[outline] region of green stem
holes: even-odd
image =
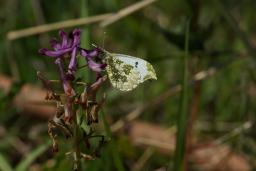
[[[174,164],[174,170],[177,171],[184,171],[185,167],[184,166],[184,162],[186,139],[186,128],[188,117],[188,109],[187,111],[188,105],[188,61],[189,41],[189,27],[190,23],[188,19],[188,21],[186,27],[185,49],[185,54],[183,58],[183,75],[182,88],[182,92],[179,110],[179,115],[177,129],[176,142],[176,146]]]
[[[74,119],[74,157],[74,170],[76,171],[80,171],[82,170],[81,161],[80,141],[80,127],[78,122],[79,118],[78,118],[79,116],[77,112]],[[88,0],[81,0],[79,4],[80,4],[81,10],[81,17],[86,17],[88,14]],[[83,29],[82,40],[82,46],[87,46],[89,43],[89,32],[87,28],[85,28]],[[88,73],[86,70],[82,70],[80,74],[83,79],[84,80],[89,77]],[[78,58],[78,62],[80,66],[85,66],[86,64],[85,60],[81,59],[83,58]]]
[[[90,29],[88,25],[84,27],[82,27],[81,44],[81,46],[84,47],[89,48],[90,46]],[[80,7],[81,17],[88,17],[89,15],[89,1],[87,0],[80,0]],[[91,72],[88,70],[82,69],[81,72],[81,76],[79,76],[83,78],[83,80],[91,81]],[[78,58],[78,62],[80,66],[85,66],[87,65],[86,61],[82,58]]]
[[[83,170],[81,168],[81,158],[80,143],[80,138],[79,125],[77,121],[78,117],[76,112],[76,114],[74,118],[74,169],[75,171],[79,171]]]

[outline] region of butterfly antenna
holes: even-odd
[[[96,48],[98,48],[103,51],[103,52],[108,53],[104,48],[105,42],[106,32],[104,32],[102,43],[102,47],[101,47],[97,45],[92,43],[91,45]]]
[[[104,32],[103,35],[102,46],[104,50],[105,40],[106,36],[106,32]]]
[[[105,49],[97,45],[92,43],[91,45],[96,48],[98,48],[103,51],[103,52],[108,53]]]

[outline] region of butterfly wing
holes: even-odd
[[[142,59],[126,55],[120,54],[108,53],[106,59],[108,64],[106,68],[111,84],[116,88],[121,90],[122,91],[129,91],[135,88],[141,83],[149,79],[157,79],[156,74],[151,64],[148,62]]]

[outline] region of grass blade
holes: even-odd
[[[0,170],[3,171],[13,171],[13,170],[10,164],[2,154],[0,154]]]
[[[48,142],[39,146],[29,154],[26,157],[26,158],[19,163],[15,170],[18,171],[24,171],[28,170],[27,168],[31,165],[33,161],[48,149],[50,145],[50,142]]]
[[[179,109],[178,123],[177,127],[176,144],[175,156],[174,161],[174,170],[177,171],[183,171],[185,167],[184,166],[184,157],[186,141],[186,128],[188,117],[188,109],[187,111],[188,105],[188,65],[189,37],[189,27],[190,23],[188,19],[186,26],[185,48],[185,54],[183,57],[183,74],[182,87],[182,91]]]

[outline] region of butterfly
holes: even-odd
[[[122,91],[129,91],[134,89],[140,84],[147,80],[151,79],[155,79],[156,81],[157,77],[155,71],[152,65],[148,62],[147,61],[140,58],[122,54],[111,53],[103,49],[104,54],[105,56],[105,60],[107,64],[106,68],[107,74],[112,85],[114,87]]]

